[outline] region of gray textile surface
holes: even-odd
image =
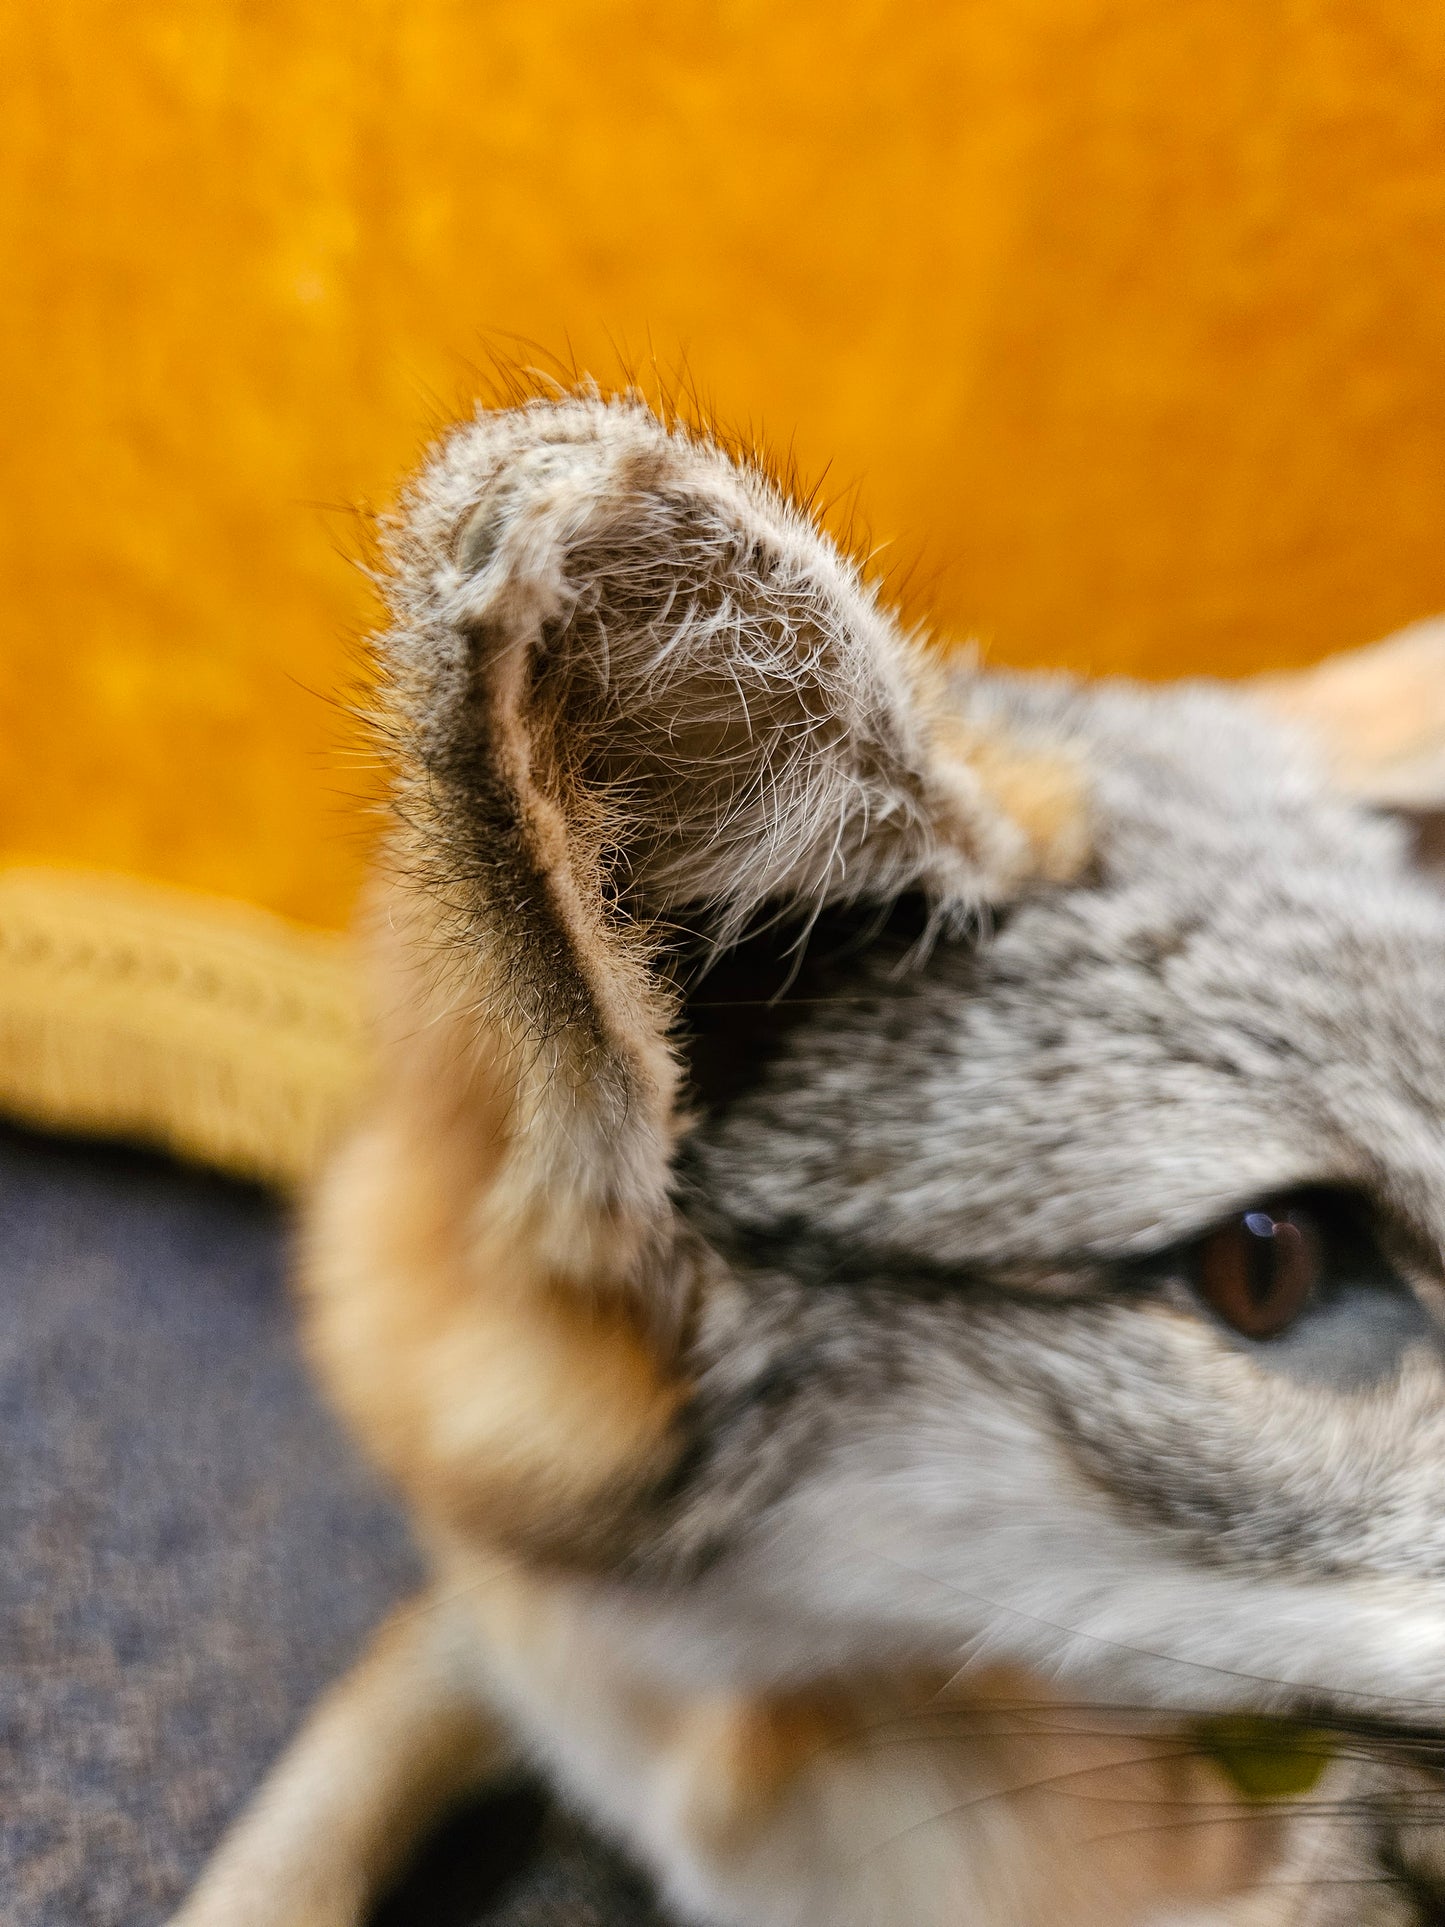
[[[260,1194],[129,1152],[60,1145],[7,1132],[0,1136],[0,1759],[0,1909],[28,1927],[149,1927],[166,1915],[222,1826],[322,1685],[346,1665],[386,1606],[413,1583],[414,1563],[403,1525],[309,1390],[293,1344],[283,1296],[284,1228],[276,1206]]]
[[[418,1569],[401,1518],[315,1397],[296,1354],[284,1293],[285,1225],[268,1197],[139,1153],[51,1142],[0,1128],[0,1921],[12,1927],[157,1927],[318,1690],[346,1666],[391,1602],[412,1588]],[[484,1898],[538,1828],[536,1806],[516,1799],[456,1821],[421,1872],[384,1912],[387,1927],[445,1927],[482,1918],[524,1926],[601,1921],[609,1896],[627,1921],[642,1919],[641,1902],[625,1876],[554,1821],[499,1915]]]

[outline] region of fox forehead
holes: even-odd
[[[1014,907],[998,932],[967,943],[941,943],[922,961],[901,970],[897,954],[867,954],[846,967],[846,992],[807,1009],[745,1097],[697,1135],[688,1163],[712,1210],[759,1233],[802,1223],[842,1243],[935,1263],[1028,1262],[1147,1249],[1185,1235],[1249,1196],[1321,1179],[1370,1188],[1436,1238],[1445,1230],[1445,897],[1411,866],[1401,827],[1333,796],[1289,735],[1228,696],[994,683],[988,699],[1032,731],[1049,728],[1068,740],[1089,777],[1095,872],[1087,883],[1038,891]]]

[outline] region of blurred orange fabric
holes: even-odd
[[[373,614],[354,509],[382,502],[499,350],[530,360],[529,341],[601,375],[686,365],[722,420],[764,431],[859,502],[874,542],[910,564],[905,606],[1007,661],[1155,674],[1284,665],[1367,639],[1445,603],[1445,24],[1417,0],[968,0],[950,7],[857,0],[722,0],[689,8],[642,0],[55,0],[0,15],[3,337],[0,857],[103,867],[245,900],[323,927],[348,918],[370,830],[370,776],[336,701]]]

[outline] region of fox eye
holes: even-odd
[[[1197,1287],[1202,1298],[1228,1326],[1251,1339],[1268,1339],[1283,1333],[1310,1303],[1321,1277],[1322,1237],[1312,1214],[1295,1204],[1246,1210],[1209,1235],[1199,1248]]]

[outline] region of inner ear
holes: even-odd
[[[794,912],[760,916],[742,939],[721,953],[690,932],[684,934],[668,965],[679,999],[675,1038],[683,1066],[682,1109],[696,1121],[716,1122],[762,1081],[790,1036],[803,1024],[824,1024],[841,1001],[877,1000],[892,975],[923,955],[934,934],[935,912],[921,893],[906,893],[889,906],[840,906],[804,921]]]

